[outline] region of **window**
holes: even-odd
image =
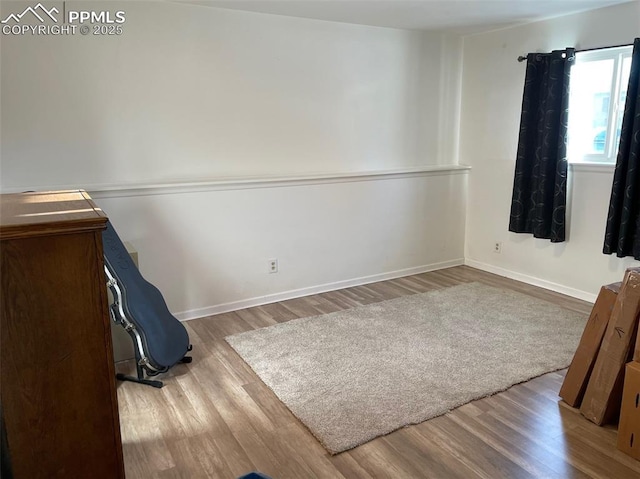
[[[586,162],[615,163],[618,147],[631,64],[632,45],[627,47],[611,48],[576,53],[576,59],[571,71],[568,129],[568,158],[570,162]]]

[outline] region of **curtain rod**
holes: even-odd
[[[622,47],[633,46],[633,42],[628,44],[614,45],[613,46],[599,47],[589,48],[587,49],[575,50],[576,53],[580,52],[584,52],[597,50],[613,48],[618,48]],[[518,62],[522,62],[528,59],[526,55],[524,56],[520,56],[517,58]]]

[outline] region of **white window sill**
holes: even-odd
[[[569,170],[577,172],[602,173],[612,174],[615,169],[615,163],[586,162],[569,162]]]

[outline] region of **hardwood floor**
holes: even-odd
[[[588,314],[592,308],[589,303],[470,268],[463,266],[266,305],[186,322],[194,348],[192,364],[175,366],[163,379],[166,385],[160,390],[131,383],[118,383],[122,437],[127,478],[234,478],[255,469],[274,478],[488,478],[640,478],[640,463],[616,449],[616,430],[614,426],[597,427],[558,399],[557,395],[566,371],[550,373],[490,397],[467,404],[443,416],[402,429],[341,454],[330,456],[309,432],[288,410],[224,341],[224,336],[302,317],[321,314],[472,281],[515,290]],[[130,372],[134,365],[122,363],[117,366],[121,372]]]

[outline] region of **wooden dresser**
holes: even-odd
[[[108,219],[84,191],[66,191],[0,195],[0,280],[1,284],[0,385],[1,407],[6,436],[10,465],[15,479],[57,478],[124,478],[124,472],[111,337],[103,265],[102,232]]]

